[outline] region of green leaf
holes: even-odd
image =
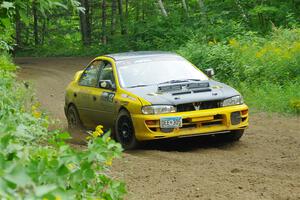
[[[6,28],[8,28],[12,26],[11,22],[9,18],[2,18],[0,21],[2,25]]]
[[[21,165],[17,165],[12,171],[10,174],[6,174],[4,177],[6,180],[11,182],[17,185],[17,186],[24,187],[26,185],[31,183],[32,181],[30,177],[26,172],[26,168],[25,168]]]
[[[7,9],[7,10],[11,8],[15,8],[13,3],[11,2],[4,1],[0,6],[1,7]]]
[[[48,184],[50,185],[45,185],[39,186],[35,188],[35,194],[39,197],[41,197],[45,195],[50,192],[54,191],[57,187],[56,185]]]
[[[52,2],[52,5],[58,6],[64,8],[64,9],[68,9],[69,8],[65,5],[59,2]]]
[[[69,169],[64,165],[62,165],[58,170],[58,175],[63,176],[68,174],[69,173]]]
[[[25,10],[21,10],[19,11],[20,17],[26,26],[28,26],[30,24],[30,20],[28,16],[27,17],[27,12],[23,11]]]

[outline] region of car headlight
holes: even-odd
[[[235,96],[234,96],[230,98],[223,100],[221,104],[222,107],[230,106],[235,105],[240,105],[244,103],[243,101],[243,97],[239,95]]]
[[[153,105],[151,106],[143,106],[142,109],[142,113],[145,114],[158,114],[169,113],[176,112],[176,108],[174,106],[170,105]]]

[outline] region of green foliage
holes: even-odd
[[[299,105],[300,99],[300,90],[299,92],[300,84],[296,83],[291,84],[289,83],[283,85],[279,85],[268,83],[261,84],[257,85],[258,84],[247,84],[242,82],[238,84],[234,84],[244,96],[246,102],[250,107],[251,110],[271,112],[279,113],[296,114],[300,114],[300,109]]]
[[[0,53],[2,52],[11,50],[13,45],[13,38],[12,36],[14,31],[12,26],[11,19],[13,16],[13,11],[15,7],[14,7],[13,3],[4,1],[0,5],[0,48]]]
[[[300,29],[275,29],[273,33],[267,37],[259,37],[257,34],[250,32],[241,36],[237,36],[226,41],[219,42],[215,41],[211,41],[205,44],[201,43],[197,43],[197,37],[190,40],[184,47],[180,48],[179,53],[186,57],[202,69],[213,67],[217,74],[216,78],[222,81],[229,83],[242,90],[250,104],[263,110],[294,113],[299,112],[298,104],[289,102],[298,102],[300,99],[300,95],[299,91],[300,85]]]
[[[125,191],[125,187],[123,183],[111,179],[107,174],[113,158],[118,157],[121,152],[121,145],[110,139],[108,132],[100,138],[96,135],[89,140],[88,145],[86,149],[73,149],[64,141],[70,137],[68,133],[61,133],[58,131],[48,132],[48,121],[47,116],[39,111],[39,107],[31,95],[32,91],[21,83],[16,82],[14,73],[16,68],[5,55],[1,55],[0,58],[0,164],[0,199],[98,199],[121,199]]]

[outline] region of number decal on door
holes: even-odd
[[[103,92],[101,96],[101,98],[103,101],[112,102],[113,102],[113,101],[115,94],[116,93],[110,92]]]

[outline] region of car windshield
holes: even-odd
[[[186,81],[193,80],[208,80],[207,76],[203,73],[195,68],[192,64],[183,58],[178,56],[158,56],[158,57],[127,59],[129,60],[117,61],[117,69],[119,77],[119,80],[121,87],[129,88],[130,87],[144,87],[150,85],[160,84],[165,83],[173,83]]]

